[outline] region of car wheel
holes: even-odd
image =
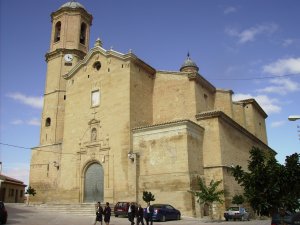
[[[165,222],[166,220],[166,218],[164,214],[161,219],[161,222]]]
[[[181,219],[181,215],[179,213],[177,216],[177,220],[180,220]]]
[[[115,217],[118,217],[120,215],[115,214]]]

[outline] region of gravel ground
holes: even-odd
[[[8,212],[8,219],[7,224],[10,225],[14,224],[23,225],[86,225],[90,225],[94,224],[95,217],[89,216],[84,216],[62,213],[48,212],[41,210],[37,207],[28,206],[23,204],[5,204]],[[184,217],[178,221],[156,222],[152,224],[159,225],[175,225],[179,224],[184,225],[200,225],[198,224],[213,225],[223,224],[232,225],[269,225],[271,224],[270,220],[262,220],[240,221],[216,221],[212,222],[199,219],[195,218]],[[111,221],[110,225],[129,225],[130,223],[127,218],[121,218],[111,217]]]

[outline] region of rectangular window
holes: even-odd
[[[96,91],[92,91],[91,96],[91,106],[94,107],[99,105],[100,103],[100,91],[98,90],[94,90]]]
[[[12,197],[14,196],[14,189],[10,189],[9,192],[9,196]]]

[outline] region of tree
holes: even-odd
[[[212,207],[214,202],[223,203],[223,198],[222,198],[224,194],[224,190],[218,190],[218,186],[222,183],[222,180],[217,181],[211,180],[209,186],[206,185],[204,180],[198,177],[197,178],[197,179],[199,187],[199,191],[192,190],[188,192],[192,193],[197,199],[197,202],[200,204],[208,204],[209,208],[209,213],[212,220],[213,218],[213,213]]]
[[[237,195],[233,196],[232,200],[232,204],[241,205],[245,202],[244,196],[242,195]]]
[[[275,155],[270,154],[266,154],[260,149],[256,147],[252,147],[250,151],[250,159],[248,165],[248,172],[244,171],[240,165],[238,165],[232,169],[232,173],[235,179],[244,189],[244,195],[255,212],[259,215],[264,215],[268,216],[280,208],[293,211],[300,206],[298,199],[300,199],[300,165],[299,161],[300,155],[296,153],[290,156],[286,157],[285,165],[279,164],[275,158]]]
[[[29,185],[29,186],[26,191],[25,194],[28,194],[29,196],[32,195],[32,196],[36,195],[36,190]],[[28,199],[28,205],[29,203],[29,197]]]
[[[150,203],[151,201],[155,201],[154,195],[150,192],[146,191],[143,191],[143,199],[146,203]]]

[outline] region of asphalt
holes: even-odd
[[[14,225],[90,225],[94,224],[95,216],[87,216],[75,215],[57,212],[49,212],[42,210],[37,207],[30,206],[23,204],[6,204],[6,208],[8,212],[8,217],[7,224],[10,225],[16,224]],[[202,224],[209,225],[216,225],[220,224],[233,225],[270,225],[271,223],[269,219],[265,220],[238,221],[213,221],[213,222],[206,220],[196,218],[182,217],[182,219],[178,221],[156,222],[152,224],[159,225],[198,225]],[[111,221],[110,225],[129,225],[130,223],[127,218],[121,218],[111,217]]]

